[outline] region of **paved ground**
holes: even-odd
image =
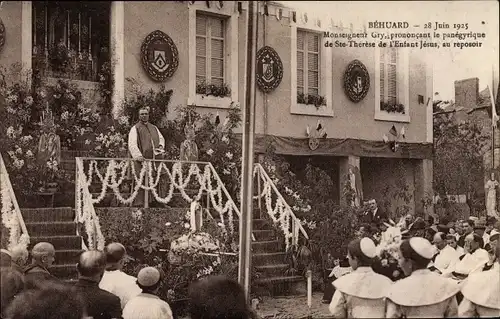
[[[263,297],[263,299],[258,306],[257,313],[260,318],[289,319],[294,319],[305,318],[309,316],[315,319],[318,318],[324,319],[325,318],[332,318],[327,306],[329,305],[321,303],[323,294],[320,293],[313,294],[311,311],[309,311],[307,304],[307,296],[273,297],[275,298],[267,297]]]

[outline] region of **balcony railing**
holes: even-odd
[[[140,203],[147,209],[151,199],[162,204],[168,204],[178,195],[188,203],[199,202],[205,199],[207,211],[214,213],[220,220],[220,224],[223,231],[234,232],[234,213],[238,219],[241,213],[211,163],[205,162],[187,162],[167,160],[154,160],[136,161],[129,158],[94,158],[76,157],[76,189],[75,194],[76,222],[84,225],[88,241],[84,248],[92,248],[102,249],[104,245],[104,239],[100,230],[99,219],[94,210],[94,205],[101,203],[104,199],[111,196],[121,205],[130,206]]]

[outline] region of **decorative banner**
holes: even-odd
[[[358,60],[353,60],[348,66],[345,72],[344,77],[344,86],[346,95],[348,96],[350,100],[356,103],[362,100],[367,95],[370,85],[370,79],[369,74],[366,68],[363,63]]]
[[[5,43],[6,32],[5,27],[0,17],[0,51],[1,51]]]
[[[264,92],[268,93],[272,91],[278,87],[282,80],[283,76],[283,64],[277,52],[272,48],[268,46],[264,46],[257,52],[256,59],[257,59],[256,64],[257,69],[256,78],[258,87]]]
[[[178,51],[174,43],[170,37],[159,29],[149,34],[142,43],[141,50],[141,61],[144,69],[152,79],[158,82],[162,82],[173,75],[177,69],[179,62]]]

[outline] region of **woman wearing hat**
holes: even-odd
[[[335,318],[349,318],[353,317],[357,318],[368,317],[383,317],[385,313],[385,297],[392,283],[390,279],[382,275],[375,273],[371,268],[372,261],[376,254],[376,250],[374,242],[367,237],[351,241],[348,246],[348,257],[350,265],[354,271],[335,280],[333,284],[336,289],[335,293],[330,304],[329,309]]]
[[[495,264],[493,267],[494,271],[485,271],[471,275],[465,283],[461,291],[464,297],[460,304],[458,312],[460,317],[500,317],[500,263],[499,258],[497,257]],[[500,257],[500,246],[496,246],[495,255]]]
[[[409,318],[416,317],[427,318],[438,317],[443,318],[456,317],[458,313],[458,307],[455,295],[459,292],[460,288],[458,284],[450,279],[443,278],[439,275],[428,270],[427,267],[433,256],[433,247],[429,241],[420,237],[415,237],[404,241],[400,245],[401,256],[400,265],[403,270],[410,277],[397,281],[392,285],[388,295],[386,318]]]

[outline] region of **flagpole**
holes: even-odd
[[[255,106],[255,69],[256,51],[257,25],[258,1],[248,1],[247,20],[246,58],[245,79],[245,98],[243,118],[242,159],[241,208],[239,248],[239,266],[238,277],[239,283],[243,286],[248,303],[250,301],[251,259],[252,230],[253,210],[253,177],[254,155]]]

